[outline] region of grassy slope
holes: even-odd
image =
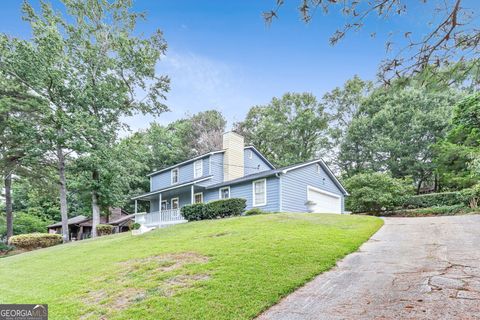
[[[0,260],[0,303],[49,303],[50,319],[76,319],[80,316],[96,319],[103,315],[107,318],[129,319],[133,318],[154,319],[247,319],[255,316],[316,275],[334,266],[336,261],[356,249],[382,225],[382,220],[374,217],[307,214],[282,214],[266,215],[197,222],[161,229],[136,237],[124,234],[62,245],[6,258]],[[171,256],[167,253],[190,253],[193,257],[188,260],[188,256]]]

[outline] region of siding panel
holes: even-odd
[[[245,165],[244,175],[247,175],[256,173],[268,170],[271,170],[270,166],[262,159],[258,156],[258,155],[254,150],[250,148],[246,148],[244,154],[244,167]],[[250,153],[252,157],[252,159],[250,159],[250,158]]]

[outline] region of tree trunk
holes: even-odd
[[[92,237],[96,237],[97,235],[97,229],[96,231],[97,226],[100,222],[100,210],[98,198],[99,198],[98,194],[96,190],[92,190],[91,194],[92,198]],[[95,182],[99,180],[99,174],[97,170],[92,171],[92,178]]]
[[[424,180],[420,180],[418,183],[416,193],[418,196],[420,193],[421,188],[423,181]]]
[[[10,237],[13,236],[13,218],[12,199],[11,194],[12,174],[8,173],[4,180],[5,194],[6,215],[7,233],[6,235],[7,239],[7,243]]]
[[[69,241],[68,215],[67,198],[67,192],[65,172],[65,158],[63,153],[63,149],[61,147],[57,147],[58,166],[59,182],[60,205],[60,209],[62,224],[62,237],[64,243]]]

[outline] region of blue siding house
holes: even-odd
[[[150,179],[150,192],[134,197],[136,212],[138,201],[148,201],[150,209],[148,213],[136,213],[137,221],[147,226],[154,226],[177,223],[184,221],[180,213],[180,207],[191,204],[229,198],[245,198],[247,203],[247,209],[256,208],[272,212],[309,212],[344,213],[344,199],[348,194],[344,188],[323,161],[319,159],[282,168],[275,168],[254,146],[245,146],[243,137],[233,132],[226,132],[223,137],[223,149],[207,153],[167,168],[156,171],[148,175]]]

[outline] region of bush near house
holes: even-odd
[[[22,249],[30,250],[38,248],[43,248],[53,246],[62,243],[62,236],[58,234],[36,233],[29,234],[24,234],[13,236],[9,239],[9,244]]]
[[[409,217],[434,216],[450,215],[465,214],[470,213],[475,211],[475,209],[469,208],[462,204],[456,204],[458,205],[444,206],[437,206],[426,208],[406,209],[394,210],[386,212],[382,212],[381,214],[377,214],[378,216]]]
[[[246,211],[245,214],[246,215],[255,215],[263,214],[267,213],[262,210],[258,208],[253,208],[251,209]]]
[[[108,235],[112,234],[113,230],[113,226],[105,224],[100,224],[96,227],[97,230],[97,234],[100,236]]]
[[[189,221],[193,221],[209,219],[223,218],[233,216],[237,216],[241,215],[244,211],[246,206],[246,200],[238,198],[232,198],[230,199],[218,200],[205,203],[196,204],[190,205],[185,206],[181,208],[182,215]]]
[[[408,209],[424,208],[445,206],[462,205],[467,205],[466,197],[460,192],[456,191],[454,192],[447,192],[427,194],[417,195],[410,196],[405,198],[402,205],[403,208]]]
[[[376,213],[391,210],[402,204],[404,197],[412,192],[412,187],[407,184],[404,180],[396,179],[385,173],[373,172],[368,172],[355,175],[345,180],[345,188],[351,192],[350,196],[346,198],[346,207],[353,212],[369,212]]]

